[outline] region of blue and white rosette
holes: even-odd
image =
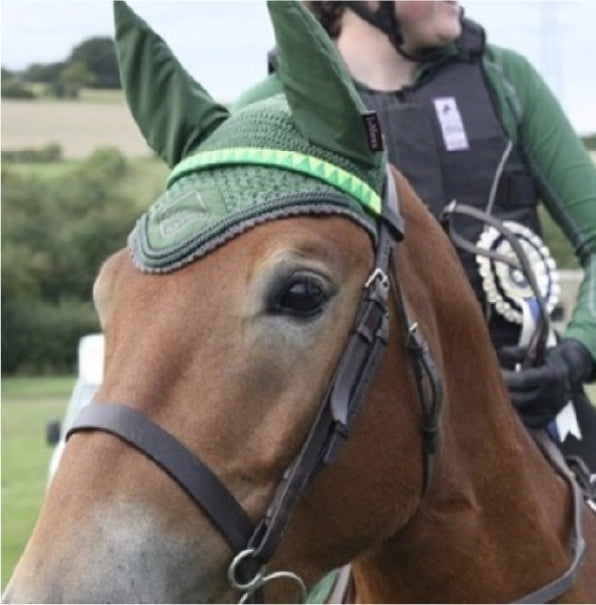
[[[536,295],[523,271],[506,263],[478,253],[476,260],[487,300],[491,303],[495,311],[507,320],[522,325],[518,346],[527,346],[536,328],[540,312],[540,307],[536,299]],[[535,281],[547,312],[551,313],[559,301],[560,291],[559,277],[555,261],[542,239],[529,228],[514,221],[504,221],[503,226],[516,236],[534,272]],[[547,429],[558,441],[564,441],[567,435],[572,434],[578,439],[582,438],[573,404],[570,400]],[[516,261],[517,256],[508,241],[498,230],[488,225],[483,231],[477,243],[478,247]],[[547,341],[547,347],[556,346],[556,335],[552,328]]]
[[[488,300],[497,312],[508,321],[522,325],[522,331],[527,332],[525,324],[530,322],[530,318],[526,317],[528,304],[532,309],[536,306],[536,295],[522,270],[501,261],[479,254],[476,258],[483,287]],[[534,277],[547,312],[552,312],[558,302],[560,293],[559,277],[554,259],[542,239],[529,228],[514,221],[504,221],[503,226],[516,236],[534,272]],[[481,234],[477,243],[478,247],[517,261],[516,254],[507,240],[498,230],[488,225]],[[528,344],[520,341],[520,345]]]

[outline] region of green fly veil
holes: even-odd
[[[166,272],[184,266],[256,224],[273,219],[299,215],[345,215],[365,227],[374,238],[376,217],[379,213],[386,163],[385,153],[372,150],[363,116],[366,112],[330,39],[311,13],[300,2],[268,2],[279,53],[279,75],[283,92],[247,105],[231,112],[212,98],[207,91],[188,74],[165,43],[125,2],[115,2],[115,39],[123,87],[134,118],[150,146],[172,167],[165,192],[137,222],[127,241],[136,265],[146,272]]]

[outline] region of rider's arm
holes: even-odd
[[[502,108],[504,121],[509,131],[521,145],[545,207],[568,238],[584,271],[577,302],[572,318],[564,336],[581,341],[596,361],[596,166],[548,86],[526,59],[511,51],[490,47],[487,53],[487,72],[496,92]]]

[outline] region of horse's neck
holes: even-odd
[[[406,295],[414,315],[424,308],[431,311],[419,318],[441,372],[444,390],[440,443],[432,481],[417,512],[405,528],[371,555],[360,560],[354,565],[357,599],[368,602],[482,602],[490,599],[502,602],[515,599],[551,581],[565,570],[569,560],[567,542],[570,519],[570,499],[568,486],[553,471],[518,420],[509,400],[482,316],[464,275],[432,224],[414,205],[405,205],[412,253],[404,252],[399,270],[403,281],[410,286]],[[432,257],[428,257],[428,239],[437,243]]]
[[[455,349],[443,358],[445,397],[439,453],[432,481],[417,513],[406,527],[374,554],[354,565],[358,600],[366,602],[486,602],[488,596],[498,602],[511,601],[551,581],[564,571],[569,561],[566,538],[570,522],[568,487],[552,470],[514,415],[499,377],[492,369],[495,360],[479,351],[466,361]]]

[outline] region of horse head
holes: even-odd
[[[287,602],[336,567],[352,561],[361,601],[503,599],[533,588],[534,577],[519,565],[509,586],[489,536],[506,552],[520,525],[498,531],[479,512],[502,520],[504,502],[485,479],[489,467],[506,491],[508,510],[527,519],[537,501],[513,503],[520,489],[519,452],[525,449],[537,481],[554,487],[546,518],[567,510],[565,486],[551,472],[511,411],[481,313],[448,239],[397,171],[387,166],[350,79],[321,27],[299,2],[270,2],[269,8],[280,53],[280,75],[284,92],[230,112],[216,102],[178,65],[161,39],[123,3],[115,3],[119,57],[131,109],[148,141],[174,167],[166,191],[136,223],[126,247],[105,261],[94,286],[94,300],[106,340],[105,379],[94,400],[75,425],[35,529],[6,592],[8,602],[231,602],[243,595]],[[163,110],[163,94],[138,89],[157,64],[163,67],[156,85],[162,90],[181,82],[180,95]],[[566,565],[566,547],[548,547],[549,573]],[[561,523],[548,535],[564,535],[568,525]],[[492,567],[478,574],[483,556]],[[444,412],[438,427],[442,391]]]

